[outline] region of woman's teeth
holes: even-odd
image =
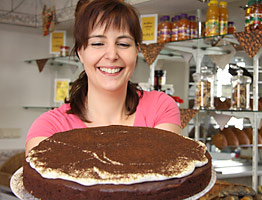
[[[112,74],[115,73],[120,72],[121,68],[100,68],[101,71]]]

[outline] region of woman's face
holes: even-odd
[[[114,29],[111,25],[105,33],[105,26],[98,26],[89,34],[88,45],[84,50],[83,46],[78,52],[80,59],[84,66],[85,71],[88,77],[88,85],[89,89],[92,87],[96,89],[101,89],[109,91],[114,91],[127,86],[127,83],[134,70],[136,63],[138,48],[135,44],[134,39],[127,31]]]

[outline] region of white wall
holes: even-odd
[[[46,106],[52,104],[53,93],[51,92],[53,88],[53,82],[56,73],[52,66],[46,66],[41,73],[39,72],[36,63],[29,64],[24,61],[27,60],[39,58],[50,57],[49,50],[49,37],[43,37],[42,34],[41,29],[30,28],[18,26],[13,26],[4,24],[0,24],[0,114],[0,129],[19,128],[21,131],[21,137],[14,139],[0,139],[0,149],[23,149],[25,141],[26,134],[33,120],[46,110],[27,110],[23,108],[23,106],[32,105],[37,106],[42,105]]]

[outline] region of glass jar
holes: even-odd
[[[179,24],[179,27],[178,40],[185,40],[190,39],[190,22],[188,18],[187,14],[183,13],[180,17],[181,17],[178,24]]]
[[[250,18],[250,13],[253,2],[254,1],[249,1],[248,4],[248,6],[245,11],[245,31],[249,31],[250,29],[249,30]]]
[[[247,76],[243,76],[243,69],[242,71],[241,69],[237,71],[237,75],[232,77],[231,80],[232,97],[231,98],[231,109],[236,110],[249,110],[250,108],[250,90],[251,78]]]
[[[262,15],[262,1],[260,0],[253,0],[253,3],[251,7],[250,14],[250,19],[249,28],[251,31],[254,30],[258,29],[262,29],[262,25],[261,21]]]
[[[200,73],[194,73],[193,75],[193,79],[195,83],[196,88],[195,97],[195,103],[194,108],[197,109],[214,109],[214,74],[206,67],[202,67]]]
[[[171,31],[172,25],[170,21],[169,22],[170,18],[169,16],[164,16],[160,18],[160,23],[158,25],[158,43],[163,43],[172,41],[171,40]]]
[[[181,16],[177,15],[173,17],[172,20],[172,25],[171,38],[172,43],[173,41],[177,41],[178,40],[179,28],[179,23],[180,17]]]
[[[190,31],[189,36],[190,34],[190,39],[193,39],[198,38],[198,30],[196,18],[195,16],[189,16],[188,18],[190,22]]]

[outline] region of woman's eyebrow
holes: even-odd
[[[134,40],[134,38],[128,35],[122,35],[124,36],[119,36],[118,39],[123,39],[128,38],[126,39]]]
[[[88,39],[93,38],[106,38],[106,36],[102,35],[93,35],[92,37],[92,35],[88,37]]]
[[[118,36],[117,39],[129,39],[134,41],[134,38],[128,35],[120,35],[122,36]],[[88,37],[88,39],[93,38],[106,38],[106,36],[104,35],[92,35]]]

